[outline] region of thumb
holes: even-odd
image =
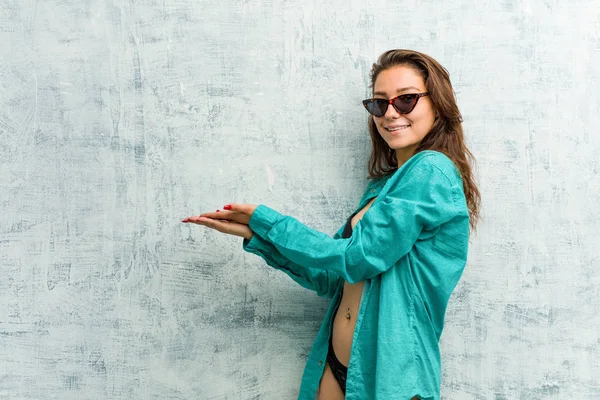
[[[252,206],[248,204],[243,204],[232,203],[225,205],[223,208],[226,210],[235,211],[243,213],[248,215],[252,214],[253,210]]]

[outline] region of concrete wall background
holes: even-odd
[[[361,100],[368,96],[368,72],[377,55],[390,48],[412,48],[433,55],[450,71],[463,115],[470,147],[478,159],[477,173],[484,201],[483,220],[472,243],[467,270],[450,303],[443,338],[443,399],[600,399],[600,255],[598,245],[600,190],[600,12],[596,0],[562,1],[403,2],[350,0],[321,3],[314,1],[184,1],[180,0],[0,1],[0,399],[283,399],[296,397],[302,369],[327,303],[241,250],[241,240],[178,222],[185,216],[221,207],[228,202],[264,203],[331,234],[354,209],[364,187],[369,143]]]

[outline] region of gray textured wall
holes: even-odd
[[[180,223],[181,217],[222,207],[227,202],[264,203],[331,234],[354,209],[364,187],[369,146],[361,100],[367,96],[369,66],[382,51],[397,47],[422,50],[449,68],[464,117],[469,143],[479,161],[477,173],[484,200],[483,221],[473,240],[467,270],[451,301],[442,338],[444,399],[600,399],[600,256],[597,248],[600,223],[600,137],[600,14],[597,0],[408,2],[347,0],[322,3],[303,0],[276,1],[110,0],[0,1],[0,399],[278,399],[295,397],[304,363],[327,303],[241,250],[241,240]]]

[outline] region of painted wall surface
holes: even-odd
[[[304,364],[328,303],[264,264],[260,258],[242,251],[240,239],[179,222],[185,216],[219,208],[228,202],[263,203],[332,235],[355,209],[366,183],[366,168],[370,145],[361,100],[369,96],[369,68],[381,52],[391,48],[410,48],[430,54],[449,69],[463,116],[468,143],[476,157],[484,220],[473,238],[467,269],[449,304],[442,342],[443,399],[600,399],[600,134],[600,8],[597,0],[557,1],[335,1],[59,0],[31,1],[0,0],[0,399],[287,399],[296,397]]]

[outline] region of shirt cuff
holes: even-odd
[[[273,226],[282,216],[280,213],[264,205],[259,204],[250,217],[248,225],[253,232],[266,239],[269,232]]]
[[[264,251],[264,242],[257,234],[253,234],[251,239],[248,239],[244,238],[242,244],[243,250],[251,253],[262,252]]]

